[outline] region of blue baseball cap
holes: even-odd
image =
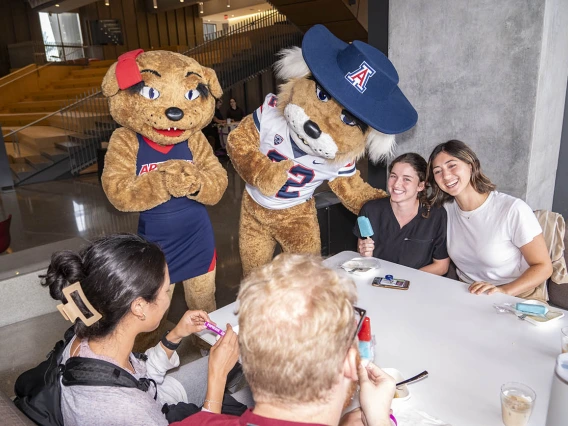
[[[390,61],[382,52],[366,43],[358,41],[348,44],[338,39],[324,25],[315,25],[305,33],[302,44],[303,57],[315,79],[338,102],[352,114],[374,129],[386,134],[398,134],[410,129],[417,123],[418,114],[398,86],[399,79],[397,71]]]

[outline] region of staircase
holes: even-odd
[[[72,71],[67,78],[51,83],[43,90],[29,93],[20,101],[5,105],[0,111],[0,118],[6,149],[16,184],[50,180],[69,175],[70,171],[91,165],[93,161],[78,161],[71,158],[91,158],[100,144],[95,142],[93,136],[109,138],[111,132],[109,122],[110,118],[105,100],[99,98],[96,102],[90,98],[96,98],[95,93],[99,91],[102,80],[108,68],[115,61],[97,61],[81,69]],[[82,133],[83,129],[89,129],[88,141]],[[87,98],[88,102],[80,101]]]
[[[117,125],[109,115],[108,103],[99,90],[102,79],[108,68],[115,61],[100,61],[82,69],[73,71],[69,78],[51,84],[46,90],[30,93],[21,101],[8,105],[0,111],[0,123],[9,128],[28,126],[8,133],[3,127],[6,145],[16,185],[46,181],[77,174],[82,170],[96,163],[98,150],[110,137]],[[269,11],[246,21],[216,38],[184,53],[194,58],[203,65],[212,67],[216,72],[222,87],[225,91],[238,83],[254,77],[270,68],[275,60],[275,54],[283,48],[301,44],[302,33],[277,11]]]
[[[304,33],[311,27],[316,24],[323,24],[337,37],[346,42],[350,42],[354,40],[359,40],[367,42],[368,36],[368,32],[356,16],[359,7],[358,3],[364,3],[361,7],[366,7],[367,3],[375,0],[356,0],[354,5],[350,6],[348,0],[267,0],[271,5],[284,15]]]

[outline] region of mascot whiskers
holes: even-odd
[[[383,190],[377,189],[364,182],[355,166],[356,161],[367,152],[371,160],[376,162],[390,155],[394,147],[394,134],[401,133],[413,127],[417,120],[417,113],[398,87],[398,76],[393,65],[381,52],[365,43],[357,41],[347,44],[333,36],[324,26],[316,25],[305,34],[302,46],[284,50],[276,66],[277,76],[285,81],[277,95],[269,94],[260,108],[250,115],[229,135],[227,149],[234,167],[246,183],[241,209],[239,236],[240,255],[245,276],[253,269],[270,261],[277,243],[287,252],[320,254],[321,245],[313,192],[322,183],[327,180],[331,189],[351,212],[357,213],[366,201],[387,196]]]

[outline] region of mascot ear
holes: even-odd
[[[102,85],[102,92],[105,97],[110,97],[114,95],[119,91],[119,87],[118,82],[116,76],[116,70],[117,62],[114,62],[108,70],[103,80]]]
[[[218,99],[222,96],[223,92],[214,70],[206,67],[202,67],[204,74],[204,78],[207,82],[210,91],[213,96]]]
[[[374,129],[370,128],[366,141],[366,147],[369,158],[374,164],[387,159],[393,155],[396,144],[395,137],[394,135],[384,134]]]
[[[303,57],[301,48],[296,46],[281,50],[277,55],[281,57],[274,65],[277,77],[285,81],[295,78],[301,78],[310,74],[310,71]]]

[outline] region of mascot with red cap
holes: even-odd
[[[394,148],[394,135],[412,128],[417,120],[417,113],[398,87],[398,74],[388,58],[372,46],[359,41],[348,44],[336,38],[323,25],[316,25],[305,34],[301,48],[285,49],[276,65],[277,76],[285,81],[277,95],[268,94],[263,105],[250,115],[229,135],[227,149],[234,167],[246,183],[241,210],[239,237],[240,256],[245,275],[253,269],[270,261],[277,243],[287,252],[319,254],[322,250],[313,192],[322,183],[327,180],[331,189],[351,212],[358,213],[366,201],[387,196],[386,192],[374,188],[363,181],[354,163],[367,152],[371,160],[376,162],[387,157]]]
[[[112,65],[105,76],[102,85],[103,94],[108,98],[111,116],[122,127],[115,130],[110,139],[102,179],[102,186],[109,200],[119,211],[140,213],[138,233],[147,240],[157,243],[165,253],[171,283],[183,281],[187,305],[191,309],[200,309],[210,312],[216,309],[215,296],[216,253],[212,227],[205,206],[217,204],[227,188],[227,173],[215,156],[210,145],[200,130],[210,123],[214,113],[216,99],[223,94],[214,71],[201,65],[192,58],[173,52],[136,50],[120,56],[117,63]]]

